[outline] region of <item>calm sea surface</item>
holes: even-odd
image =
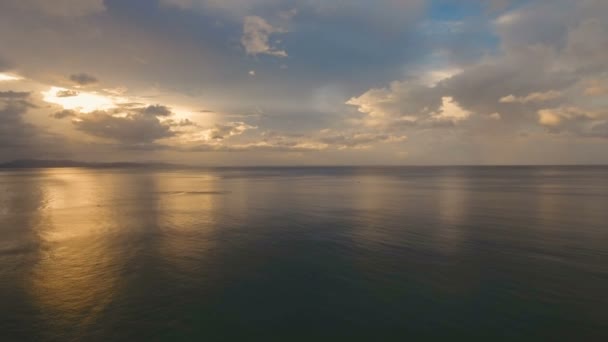
[[[51,169],[0,171],[0,341],[280,341],[531,340],[608,341],[608,167],[415,167],[411,168],[266,168],[179,170],[95,169]]]

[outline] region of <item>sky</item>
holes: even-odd
[[[0,2],[0,162],[18,159],[67,159],[103,162],[108,161],[168,162],[195,165],[467,165],[560,164],[607,164],[608,156],[608,0],[133,0],[4,0]]]

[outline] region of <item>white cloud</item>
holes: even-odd
[[[433,118],[442,121],[450,121],[456,123],[468,119],[472,114],[471,112],[464,109],[451,97],[442,97],[442,106],[438,114],[433,115]]]
[[[286,30],[274,27],[261,17],[257,16],[248,16],[244,18],[243,29],[243,35],[241,39],[241,43],[245,49],[247,54],[252,55],[264,54],[279,57],[287,57],[287,52],[271,46],[270,41],[271,34],[284,33]]]
[[[513,95],[509,95],[504,97],[500,99],[500,103],[519,103],[523,104],[532,103],[538,103],[556,99],[562,97],[562,93],[558,91],[551,90],[546,92],[538,92],[532,93],[526,96],[521,97],[517,97]]]
[[[345,104],[356,106],[359,112],[366,114],[371,118],[375,119],[390,118],[417,117],[431,114],[436,111],[433,107],[439,107],[439,98],[435,98],[431,91],[433,89],[415,82],[405,81],[396,81],[391,83],[389,87],[385,88],[372,88],[360,96],[349,99]]]

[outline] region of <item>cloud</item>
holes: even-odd
[[[30,94],[30,92],[15,91],[10,90],[8,91],[0,91],[0,99],[5,99],[9,100],[20,99],[22,100],[28,98]]]
[[[166,106],[156,104],[158,105],[151,105],[141,108],[139,108],[136,110],[145,115],[150,116],[163,117],[167,117],[173,115],[173,114],[170,108]]]
[[[12,91],[0,91],[0,160],[5,160],[26,157],[53,156],[58,153],[57,148],[63,143],[63,139],[47,132],[41,128],[26,121],[25,116],[32,109],[38,108],[34,100],[29,92]]]
[[[221,139],[212,139],[181,148],[186,151],[205,152],[243,152],[247,151],[254,152],[309,152],[333,150],[340,150],[353,149],[358,150],[371,148],[378,144],[400,143],[407,140],[407,136],[382,133],[362,132],[336,132],[329,130],[324,130],[313,136],[309,136],[296,134],[289,134],[273,131],[267,131],[263,133],[253,141],[234,143],[227,143]],[[233,123],[229,126],[237,126],[243,123]]]
[[[4,95],[3,101],[11,98],[11,106],[26,105],[27,112],[20,119],[38,131],[49,128],[81,143],[92,141],[114,147],[117,154],[127,148],[143,151],[164,147],[167,157],[183,158],[170,153],[198,145],[201,151],[326,151],[327,160],[343,156],[346,163],[392,160],[406,136],[410,162],[438,161],[479,162],[487,158],[516,160],[530,149],[539,149],[539,163],[546,155],[564,152],[557,144],[597,142],[606,129],[605,107],[608,28],[604,18],[608,15],[606,0],[565,1],[450,1],[452,10],[443,13],[426,1],[364,0],[341,1],[221,0],[99,1],[97,9],[81,11],[77,7],[96,2],[83,0],[64,10],[43,8],[70,1],[0,0],[0,45],[7,47],[2,55],[19,64],[12,66],[0,60],[0,69],[27,75],[27,79],[0,83],[0,90],[29,91],[29,95]],[[89,78],[75,78],[72,88],[56,76],[83,70]],[[53,85],[53,100],[41,106],[34,98]],[[129,90],[113,94],[94,87],[100,77],[105,88],[121,85]],[[87,18],[65,18],[71,16],[99,13],[105,5],[107,12]],[[586,149],[573,147],[570,156],[588,154]],[[214,113],[199,114],[196,108],[212,108]],[[280,70],[280,65],[289,60],[289,70]],[[267,154],[250,153],[251,160]],[[172,104],[173,109],[152,103]]]
[[[181,119],[183,120],[176,121],[172,121],[171,124],[172,126],[177,127],[200,127],[200,125],[195,122],[194,122],[189,119]]]
[[[117,116],[107,111],[95,111],[85,115],[81,115],[72,121],[76,129],[93,136],[111,140],[125,144],[149,144],[161,139],[173,137],[176,133],[172,130],[170,125],[162,122],[157,117],[138,114],[128,114],[125,116]]]
[[[526,96],[521,97],[517,97],[513,95],[506,96],[500,99],[500,103],[517,103],[524,104],[534,102],[538,103],[556,99],[560,98],[562,96],[562,92],[551,90],[546,92],[538,92],[532,93]]]
[[[472,114],[471,112],[464,109],[451,97],[442,97],[442,105],[438,113],[432,114],[432,118],[441,121],[447,121],[455,123],[468,119]]]
[[[77,74],[73,74],[69,76],[70,80],[82,86],[87,85],[93,84],[98,82],[98,80],[96,77],[89,74],[83,73],[79,73]]]
[[[433,88],[413,81],[396,81],[391,83],[388,88],[373,88],[361,95],[350,99],[346,103],[347,105],[356,106],[359,112],[363,113],[372,118],[409,118],[413,121],[417,121],[420,116],[429,116],[438,110],[442,103],[441,97],[436,94]]]
[[[21,77],[16,75],[5,73],[0,73],[0,82],[17,81],[22,79]]]
[[[19,149],[30,146],[33,142],[30,137],[36,135],[36,130],[33,125],[27,123],[23,120],[23,116],[31,106],[29,102],[25,101],[29,96],[29,93],[20,93],[11,91],[9,92],[0,92],[0,150],[2,150],[2,156],[6,153],[5,149]]]
[[[332,147],[339,149],[353,148],[357,149],[370,147],[377,144],[392,143],[399,143],[407,141],[407,137],[403,135],[396,135],[384,133],[354,132],[356,133],[344,134],[345,133],[319,137],[319,141]]]
[[[125,100],[119,97],[108,96],[95,92],[76,91],[64,88],[52,87],[49,89],[42,92],[44,101],[52,104],[59,105],[65,109],[76,109],[82,112],[90,112],[96,110],[103,110],[113,108]]]
[[[74,90],[60,90],[62,91],[58,91],[56,94],[57,97],[71,97],[78,96],[79,94],[79,92]]]
[[[257,16],[248,16],[244,18],[243,27],[243,34],[241,39],[241,43],[245,49],[247,54],[252,55],[264,54],[279,57],[288,57],[286,52],[270,45],[270,36],[277,33],[284,33],[285,31],[279,28],[274,27],[261,17]]]
[[[203,131],[202,135],[206,140],[210,140],[221,141],[231,137],[240,135],[249,130],[256,129],[258,128],[247,124],[243,122],[230,122],[228,123],[220,124],[216,124],[213,128]]]
[[[219,123],[210,128],[203,128],[197,123],[189,119],[175,119],[171,118],[174,114],[169,107],[162,105],[144,105],[137,103],[125,103],[117,107],[106,110],[97,110],[90,112],[84,112],[66,109],[54,113],[50,116],[56,119],[70,118],[74,128],[82,133],[114,143],[129,149],[137,148],[164,149],[178,150],[182,144],[191,144],[195,142],[206,141],[216,145],[229,138],[241,135],[245,132],[257,128],[242,122],[235,122]],[[159,140],[166,140],[162,145]]]
[[[551,133],[557,134],[561,133],[565,133],[571,136],[586,138],[608,138],[608,111],[604,110],[600,111],[592,111],[577,107],[561,107],[538,110],[538,117],[539,123]]]
[[[538,111],[539,123],[546,126],[558,126],[564,122],[578,120],[591,120],[596,119],[600,116],[596,113],[590,112],[580,108],[576,107],[560,107],[556,108],[548,109],[543,109]]]
[[[136,103],[125,103],[118,107],[106,110],[97,110],[86,113],[75,110],[64,109],[51,115],[57,119],[72,118],[72,123],[77,130],[92,136],[109,140],[126,145],[144,145],[154,143],[158,140],[174,137],[182,133],[177,129],[190,126],[195,127],[194,123],[188,120],[175,121],[171,119],[164,119],[174,115],[169,107],[161,105],[144,105]]]
[[[367,114],[363,121],[369,126],[382,126],[392,129],[403,126],[429,128],[452,127],[457,124],[468,119],[474,113],[461,107],[459,103],[451,96],[442,95],[441,89],[410,82],[393,82],[389,88],[379,89],[372,89],[358,97],[352,98],[345,104],[356,106],[359,112]]]
[[[539,118],[539,123],[546,126],[555,126],[559,125],[562,119],[561,120],[561,115],[555,113],[557,112],[550,110],[542,110],[538,112]]]
[[[183,148],[183,151],[190,152],[302,152],[323,151],[328,147],[323,144],[300,143],[296,142],[272,142],[263,141],[259,142],[226,145],[224,144],[214,144],[204,143],[189,147]]]
[[[398,126],[412,130],[428,128],[433,125],[429,118],[452,125],[461,122],[460,127],[471,132],[482,132],[485,126],[503,127],[501,134],[517,135],[519,130],[525,127],[529,129],[537,125],[575,132],[580,137],[587,137],[591,124],[598,124],[591,118],[598,115],[598,109],[573,109],[585,102],[590,106],[601,106],[600,101],[590,102],[580,98],[581,94],[591,95],[603,93],[601,82],[590,83],[582,90],[578,90],[577,85],[600,71],[600,66],[607,67],[608,26],[598,19],[601,12],[608,14],[608,7],[592,7],[599,2],[592,0],[573,5],[559,2],[548,6],[546,2],[536,2],[505,13],[496,20],[496,31],[502,42],[496,54],[484,56],[476,61],[470,61],[456,73],[444,76],[424,86],[423,82],[412,78],[393,82],[386,88],[373,88],[361,95],[350,99],[347,104],[356,106],[359,112],[366,114],[363,122],[380,124],[393,131]],[[543,109],[538,106],[547,102],[559,107],[555,109]],[[512,103],[522,104],[515,108]],[[481,120],[489,117],[496,120]]]
[[[382,132],[358,131],[337,131],[326,129],[314,135],[285,134],[278,132],[266,132],[262,135],[264,143],[274,146],[304,146],[313,147],[317,150],[335,149],[339,150],[350,149],[367,149],[379,144],[399,143],[407,141],[406,135],[398,135]]]
[[[52,114],[51,116],[56,119],[62,119],[70,117],[75,117],[79,114],[75,111],[71,110],[62,110]]]
[[[46,0],[4,0],[2,5],[21,10],[31,10],[40,12],[47,15],[65,17],[82,16],[105,11],[104,0],[54,0],[50,1]]]

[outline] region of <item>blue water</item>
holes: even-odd
[[[403,341],[407,340],[608,341],[608,167],[414,167],[410,168],[269,168],[162,170],[118,169],[51,169],[0,171],[0,341]]]

